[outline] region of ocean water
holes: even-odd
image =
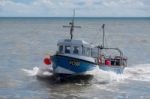
[[[96,45],[101,44],[102,38],[102,34],[101,25],[104,24],[106,25],[105,32],[106,30],[106,46],[115,47],[119,47],[124,53],[124,55],[128,57],[128,66],[122,75],[118,75],[112,72],[106,72],[99,70],[94,72],[94,77],[89,80],[82,80],[82,79],[74,81],[70,80],[62,83],[53,78],[51,74],[46,72],[41,74],[40,71],[41,71],[40,67],[43,66],[47,67],[43,63],[43,58],[48,54],[53,54],[57,48],[56,44],[59,39],[70,38],[69,32],[69,28],[63,28],[62,25],[68,25],[70,18],[0,18],[0,99],[65,99],[150,99],[150,39],[150,18],[75,18],[75,24],[80,26],[83,28],[75,29],[74,34],[74,39],[82,39]],[[41,75],[40,79],[37,75]]]

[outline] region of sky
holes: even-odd
[[[73,10],[74,8],[76,11],[76,16],[79,17],[150,17],[150,0],[0,0],[0,17],[68,17],[72,16]]]

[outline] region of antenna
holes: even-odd
[[[81,28],[81,26],[74,26],[74,22],[75,14],[75,8],[73,11],[73,15],[72,22],[69,23],[69,26],[63,26],[64,28],[68,27],[66,28],[70,28],[70,37],[71,35],[70,39],[72,40],[73,38],[73,34],[74,28]]]
[[[105,24],[102,25],[103,35],[103,39],[102,46],[104,49],[105,39]]]
[[[73,11],[73,15],[72,22],[69,23],[71,26],[70,30],[71,40],[73,37],[74,26],[74,22],[75,12],[75,8]]]

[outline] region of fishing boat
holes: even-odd
[[[93,71],[101,69],[101,70],[108,71],[112,71],[119,74],[123,73],[124,68],[127,66],[127,57],[126,59],[123,55],[123,53],[120,49],[116,48],[109,48],[104,46],[104,37],[105,39],[104,33],[105,35],[104,28],[104,24],[102,25],[103,33],[103,43],[100,47],[100,45],[94,45],[83,40],[78,40],[73,38],[73,34],[74,28],[82,28],[79,26],[75,26],[74,24],[74,20],[75,12],[72,20],[69,24],[69,26],[62,26],[65,27],[69,27],[70,29],[70,39],[65,39],[59,40],[57,44],[58,48],[58,49],[55,54],[47,58],[47,56],[44,60],[44,63],[48,65],[52,64],[52,70],[53,74],[60,75],[93,75]],[[105,53],[110,50],[113,50],[118,51],[116,52],[120,54],[118,55],[113,56],[111,55],[106,55],[109,53]]]

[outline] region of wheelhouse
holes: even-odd
[[[84,56],[92,57],[96,57],[97,53],[98,53],[98,49],[96,48],[94,48],[94,46],[82,40],[76,40],[66,39],[64,40],[60,40],[57,45],[58,46],[58,50],[57,53],[60,54],[70,54]]]

